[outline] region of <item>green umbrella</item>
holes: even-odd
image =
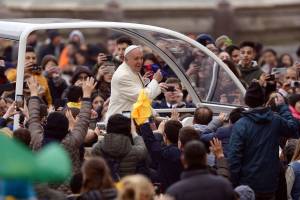
[[[71,170],[71,162],[66,151],[58,144],[51,144],[47,146],[39,152],[35,154],[28,149],[29,148],[15,140],[7,137],[0,134],[0,178],[6,180],[12,179],[17,180],[15,179],[21,180],[20,179],[37,182],[61,182],[65,180],[70,174]]]

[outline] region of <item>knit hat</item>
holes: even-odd
[[[260,86],[258,82],[252,82],[248,88],[245,95],[245,101],[246,105],[252,108],[258,107],[263,105],[265,102],[265,93],[264,89]]]
[[[126,117],[121,114],[114,114],[108,119],[107,128],[107,133],[123,134],[124,135],[132,137],[131,136],[131,122],[130,118]]]
[[[127,54],[128,54],[135,49],[140,48],[142,47],[135,45],[131,45],[129,46],[125,49],[124,56],[125,58]]]
[[[208,45],[209,44],[214,44],[214,40],[212,36],[208,34],[200,34],[199,36],[198,34],[196,41],[203,45],[204,46]]]
[[[54,138],[60,140],[61,140],[65,137],[68,132],[69,126],[69,122],[65,115],[63,113],[59,112],[53,112],[49,114],[45,128],[45,133],[48,133],[47,137]]]
[[[230,38],[226,35],[222,35],[218,37],[215,42],[217,48],[221,48],[224,44],[227,44],[227,46],[232,45],[232,42]]]
[[[48,38],[49,36],[50,40],[52,40],[56,37],[61,35],[60,34],[57,30],[50,30],[48,33]]]
[[[245,185],[242,185],[237,187],[236,186],[235,190],[239,195],[240,196],[240,200],[255,200],[255,196],[254,192],[250,187]]]
[[[300,102],[300,94],[295,94],[291,95],[288,99],[289,105],[292,105],[290,106],[295,107],[296,104],[299,100]]]
[[[74,36],[78,36],[80,39],[80,43],[84,43],[85,41],[85,40],[84,36],[82,32],[78,30],[73,30],[69,35],[69,41],[72,41],[72,39]]]

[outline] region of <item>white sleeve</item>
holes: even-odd
[[[148,94],[149,98],[153,100],[154,99],[161,93],[161,88],[160,90],[159,84],[155,79],[151,79],[153,80],[148,84],[146,88],[145,88]]]

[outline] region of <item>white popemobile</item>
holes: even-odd
[[[82,29],[106,29],[123,33],[132,38],[139,43],[150,48],[156,54],[169,66],[181,81],[191,97],[195,105],[204,105],[210,107],[215,113],[224,112],[228,112],[234,108],[242,105],[242,98],[245,93],[245,88],[238,79],[224,63],[214,54],[209,50],[194,40],[180,33],[167,29],[159,27],[147,25],[131,23],[111,22],[70,19],[42,18],[28,18],[26,19],[10,19],[0,20],[0,38],[4,39],[17,41],[19,45],[17,66],[24,66],[26,45],[28,36],[31,32],[35,31],[53,29],[63,30]],[[16,95],[16,100],[23,95],[24,67],[17,67]],[[187,68],[186,61],[198,64],[198,72],[186,75]],[[194,109],[186,108],[178,109],[179,112],[192,112]],[[170,112],[170,109],[161,109],[156,112]],[[16,114],[14,128],[16,128],[18,116]],[[192,56],[197,55],[198,57]]]

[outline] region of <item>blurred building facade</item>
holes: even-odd
[[[3,2],[10,13],[18,14],[18,17],[47,17],[51,18],[55,17],[70,18],[91,19],[109,21],[123,21],[154,25],[172,29],[180,32],[207,33],[213,34],[215,37],[224,34],[230,35],[235,41],[250,40],[260,41],[267,44],[288,43],[300,41],[300,0],[286,0],[282,1],[276,0],[261,0],[259,2],[255,0],[193,0],[186,1],[176,0],[167,0],[163,1],[159,0],[93,0],[64,0],[63,2],[54,0],[22,0],[8,0]],[[7,18],[14,17],[10,15]]]

